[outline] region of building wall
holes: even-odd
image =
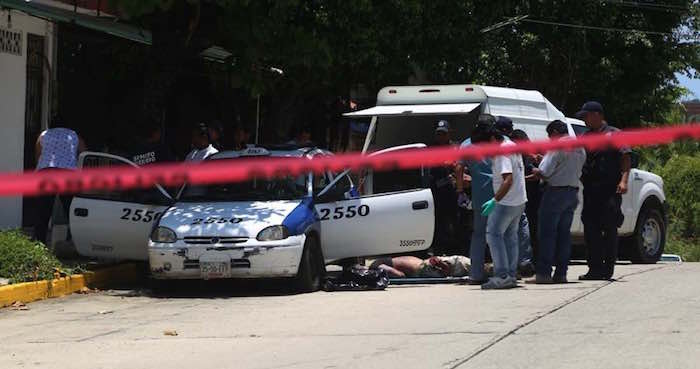
[[[21,55],[17,55],[0,51],[0,172],[19,171],[24,170],[24,141],[26,85],[27,43],[27,33],[45,36],[45,54],[49,64],[53,62],[53,24],[44,20],[26,15],[20,12],[6,10],[0,12],[0,28],[22,31]],[[0,229],[20,227],[22,222],[22,199],[18,197],[0,197]],[[42,120],[45,128],[49,112],[49,82],[51,78],[49,68],[44,69],[44,99],[42,111]],[[11,24],[8,24],[8,15],[11,11]]]

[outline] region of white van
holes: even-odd
[[[470,136],[471,131],[480,114],[487,113],[512,119],[515,128],[525,131],[532,141],[548,139],[545,127],[552,121],[557,119],[566,122],[571,136],[580,135],[588,130],[583,121],[568,118],[538,91],[474,85],[432,85],[428,86],[392,86],[381,89],[377,96],[377,106],[345,114],[349,118],[372,118],[362,152],[371,152],[401,145],[418,143],[429,144],[433,137],[434,124],[441,119],[449,120],[453,140],[460,142]],[[640,263],[653,263],[659,260],[664,248],[667,224],[666,209],[666,200],[663,190],[663,180],[658,175],[637,169],[632,169],[629,179],[629,192],[623,196],[622,209],[625,219],[618,233],[623,237],[620,249],[621,256]],[[364,192],[370,194],[375,193],[378,187],[390,187],[398,181],[396,173],[384,174],[370,172],[364,184]],[[571,229],[575,244],[581,244],[583,239],[583,227],[580,216],[581,208],[579,204]]]

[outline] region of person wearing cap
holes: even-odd
[[[533,259],[533,251],[531,243],[531,237],[529,220],[527,214],[524,212],[521,216],[518,228],[518,240],[519,244],[518,259],[518,271],[519,275],[526,277],[532,276],[534,274]],[[508,139],[513,140],[514,129],[512,120],[510,118],[503,116],[499,116],[494,126],[502,135]],[[521,156],[525,164],[525,157],[521,155]],[[526,168],[526,175],[529,174],[527,170]]]
[[[192,128],[192,143],[193,149],[186,157],[185,161],[202,161],[219,151],[211,145],[208,126],[204,123],[199,123]]]
[[[487,217],[482,215],[480,210],[482,206],[494,196],[492,184],[491,158],[485,158],[480,160],[467,160],[462,162],[462,166],[467,168],[471,177],[471,191],[473,214],[472,220],[473,224],[469,250],[469,255],[472,266],[470,270],[468,283],[472,285],[480,285],[487,281],[486,274],[484,269],[486,248],[487,246],[486,239]],[[466,139],[461,145],[462,148],[470,146],[474,144],[484,143],[489,141],[491,132],[495,123],[495,118],[489,114],[482,114],[472,132],[471,137]]]
[[[456,231],[458,208],[458,190],[461,191],[461,183],[455,181],[453,176],[457,170],[458,165],[452,162],[446,162],[444,165],[430,168],[429,173],[431,180],[431,189],[434,195],[435,202],[436,222],[436,241],[433,247],[433,254],[438,255],[449,254],[458,251],[454,242]],[[451,139],[449,122],[445,120],[440,120],[435,125],[433,146],[448,146],[456,144]]]
[[[586,161],[583,167],[581,179],[583,186],[583,196],[584,200],[582,216],[585,242],[588,251],[587,262],[589,269],[587,273],[579,277],[580,280],[607,280],[613,278],[618,249],[618,241],[617,228],[622,225],[624,218],[621,209],[621,195],[628,191],[628,179],[631,166],[630,149],[610,149],[597,151],[588,151]],[[613,134],[620,130],[606,123],[603,107],[599,102],[590,101],[585,103],[577,114],[578,118],[584,120],[590,131],[586,134]]]
[[[539,284],[567,283],[567,272],[571,251],[571,235],[570,230],[573,219],[574,212],[578,204],[578,189],[582,168],[586,160],[586,154],[584,148],[576,148],[569,150],[547,152],[538,167],[533,169],[533,173],[546,182],[539,209],[539,246],[535,282]],[[558,119],[548,125],[546,129],[550,139],[569,140],[567,125]],[[552,278],[552,265],[557,266]]]
[[[496,121],[494,127],[505,136],[510,138],[512,134],[514,129],[512,120],[509,118],[505,116],[499,116]]]
[[[519,248],[518,231],[521,217],[524,212],[527,199],[525,184],[524,164],[521,155],[517,154],[497,155],[492,160],[492,181],[494,193],[494,197],[481,206],[482,215],[488,216],[486,236],[493,261],[494,271],[494,276],[482,285],[482,289],[504,289],[517,287],[517,273]],[[494,129],[489,133],[491,143],[500,143],[502,147],[516,145],[512,141],[506,140],[500,131]]]

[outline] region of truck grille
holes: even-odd
[[[249,238],[243,237],[218,237],[200,236],[195,237],[184,237],[184,242],[187,244],[197,244],[201,245],[220,244],[235,244],[247,242]]]

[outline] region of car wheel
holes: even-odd
[[[631,238],[629,243],[631,259],[632,263],[649,264],[656,263],[660,258],[664,250],[666,233],[666,226],[662,212],[657,208],[652,205],[650,206],[644,206],[638,217],[634,233]]]
[[[317,239],[313,236],[307,236],[304,246],[299,268],[295,281],[296,291],[304,293],[318,291],[321,287],[325,273],[325,264],[321,249]]]

